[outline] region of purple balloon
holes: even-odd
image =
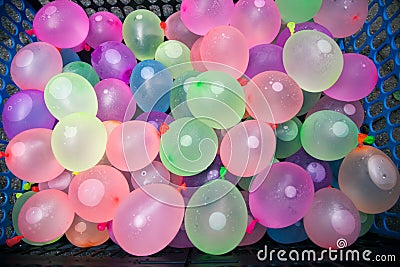
[[[174,118],[165,113],[157,111],[149,111],[151,112],[146,112],[139,115],[136,119],[136,120],[149,122],[151,124],[159,130],[163,122],[164,123],[168,125],[174,121]]]
[[[169,245],[170,247],[179,248],[187,248],[194,247],[194,246],[188,237],[185,228],[184,224],[183,222],[176,236],[171,242]]]
[[[10,140],[19,133],[34,128],[42,128],[53,129],[56,119],[51,115],[46,106],[44,100],[44,95],[43,91],[35,90],[24,90],[16,93],[8,99],[4,106],[2,114],[2,121],[4,130],[7,136]]]
[[[295,32],[301,31],[304,30],[316,30],[325,34],[332,38],[333,38],[333,36],[331,32],[323,26],[314,22],[303,22],[305,23],[300,23],[295,25]],[[291,35],[290,31],[288,28],[284,28],[278,36],[276,41],[276,45],[283,47]]]
[[[112,228],[113,221],[112,223],[112,221],[108,221],[107,224],[107,228],[108,234],[110,238],[114,243],[118,245],[118,243],[115,238]]]
[[[332,182],[332,171],[330,166],[328,162],[317,159],[311,156],[302,148],[297,152],[288,158],[284,161],[294,163],[300,166],[307,171],[310,175],[313,181],[315,191],[330,186]]]
[[[283,51],[282,47],[272,44],[263,44],[252,47],[250,50],[248,66],[246,72],[245,70],[245,75],[251,78],[260,73],[266,71],[278,71],[286,73],[283,63],[282,54],[283,56]]]

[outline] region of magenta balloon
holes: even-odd
[[[123,40],[122,31],[122,22],[117,16],[112,13],[105,11],[100,11],[102,12],[97,12],[93,14],[89,17],[89,31],[86,39],[86,43],[92,47],[97,48],[101,44],[108,41],[115,41],[120,42]]]
[[[169,184],[170,178],[170,173],[162,163],[158,161],[153,161],[153,162],[142,169],[135,171],[131,172],[132,176],[131,177],[131,182],[134,188],[139,188],[144,186],[148,184],[153,184],[158,183]]]
[[[314,195],[314,186],[310,175],[301,167],[293,163],[287,162],[279,162],[272,165],[270,169],[262,172],[255,177],[250,188],[249,203],[251,211],[254,217],[258,219],[259,223],[269,228],[282,228],[293,224],[300,220],[308,211],[311,207]]]
[[[131,120],[136,110],[136,102],[134,98],[131,90],[129,86],[124,82],[120,80],[112,78],[108,78],[110,79],[105,79],[96,84],[94,87],[98,102],[98,109],[97,116],[100,120],[105,121],[110,120],[114,120],[122,122],[126,121]]]
[[[63,63],[61,55],[57,49],[52,45],[44,42],[35,42],[25,46],[17,52],[12,61],[10,71],[12,79],[18,87],[23,90],[30,89],[37,89],[43,91],[47,83],[53,76],[62,72]]]
[[[343,54],[344,62],[343,70],[337,82],[325,91],[323,93],[334,99],[345,101],[354,101],[359,100],[370,94],[375,87],[378,79],[378,74],[377,69],[373,61],[364,55],[352,53],[347,53]]]
[[[343,248],[349,246],[355,242],[359,235],[361,226],[359,213],[358,211],[350,199],[342,192],[333,188],[325,188],[316,192],[314,200],[311,208],[304,218],[304,227],[307,234],[313,243],[321,247],[334,249]]]
[[[181,14],[181,18],[186,27],[192,32],[199,35],[204,35],[211,29],[217,26],[224,25],[228,24],[231,16],[234,9],[234,4],[232,0],[183,0],[180,8]]]
[[[8,144],[5,152],[6,154],[5,161],[7,166],[12,173],[19,178],[27,181],[36,183],[39,182],[46,182],[56,177],[62,173],[64,169],[57,161],[52,151],[51,142],[52,130],[40,128],[35,128],[23,132],[14,137]]]
[[[2,116],[3,129],[10,140],[19,133],[34,128],[44,128],[51,129],[54,127],[56,120],[50,113],[45,105],[43,92],[38,90],[25,90],[16,93],[9,98],[4,105]]]
[[[83,8],[77,4],[71,1],[55,1],[47,4],[38,11],[33,21],[33,28],[38,39],[50,43],[59,48],[71,48],[83,43],[87,36],[89,31],[89,20]]]
[[[174,239],[170,242],[169,246],[171,247],[178,248],[187,248],[194,247],[187,234],[184,225],[184,223],[183,222],[177,234]]]
[[[65,171],[61,173],[61,174],[49,181],[45,182],[39,183],[39,190],[55,189],[68,193],[69,186],[71,181],[73,177],[71,172],[66,170]]]
[[[323,33],[327,35],[332,38],[333,38],[333,36],[330,31],[321,25],[317,23],[313,22],[305,22],[303,23],[295,24],[295,32],[301,31],[304,30],[315,30]],[[290,30],[286,28],[281,31],[276,40],[276,45],[283,47],[291,35]]]
[[[181,19],[181,12],[179,11],[174,13],[169,16],[165,23],[166,23],[165,36],[170,40],[175,40],[179,41],[183,43],[190,49],[191,49],[194,43],[200,36],[190,31],[184,24]]]
[[[306,118],[307,118],[312,114],[318,111],[323,110],[330,110],[338,112],[343,114],[347,116],[356,124],[359,129],[364,121],[364,109],[360,101],[345,102],[331,98],[328,96],[323,96],[315,105],[315,106],[308,111]]]
[[[182,197],[176,189],[168,185],[162,184],[151,184],[135,190],[128,195],[117,208],[113,222],[113,232],[117,241],[121,248],[130,254],[138,256],[144,256],[153,254],[165,248],[174,238],[178,232],[183,220],[184,214],[184,202]]]
[[[131,74],[134,67],[136,66],[137,62],[136,58],[132,51],[125,45],[119,42],[113,41],[108,41],[101,44],[92,52],[91,57],[91,62],[93,67],[101,79],[112,78],[120,79],[121,80],[128,84],[130,79]]]
[[[21,233],[26,239],[35,242],[48,242],[60,237],[69,229],[74,219],[74,212],[65,193],[55,189],[50,189],[48,190],[41,191],[33,195],[25,202],[20,211],[18,218],[18,226]]]
[[[205,38],[203,37],[199,37],[194,43],[191,49],[190,54],[190,59],[193,67],[195,71],[203,72],[207,71],[207,70],[203,63],[202,64],[201,52],[200,52],[202,41]]]
[[[282,47],[272,44],[261,44],[251,48],[249,54],[249,62],[245,74],[248,78],[252,78],[256,75],[262,72],[267,71],[277,71],[281,72],[286,73],[283,63],[282,55],[283,57],[283,51]]]
[[[243,33],[248,43],[249,48],[255,46],[255,45],[271,43],[278,34],[281,26],[281,17],[276,3],[272,0],[239,0],[236,4],[231,18],[230,25],[235,27]]]

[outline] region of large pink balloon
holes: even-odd
[[[67,196],[65,193],[55,189],[51,189],[42,191],[35,194],[26,201],[20,211],[18,219],[18,226],[21,233],[25,238],[33,242],[48,242],[62,236],[68,229],[72,223],[74,218],[74,211],[68,200]]]
[[[135,171],[131,172],[131,182],[134,188],[138,188],[148,184],[161,183],[165,184],[169,184],[170,180],[170,173],[166,167],[159,161],[153,161],[153,162],[142,169]]]
[[[191,49],[190,54],[190,59],[193,67],[195,71],[203,72],[207,71],[207,70],[203,63],[202,64],[201,52],[200,52],[202,41],[204,37],[199,37],[194,43]]]
[[[142,169],[153,161],[156,157],[159,151],[160,143],[160,138],[159,133],[153,125],[147,122],[141,121],[127,121],[116,127],[111,133],[108,139],[106,150],[107,157],[113,166],[123,171],[136,171]]]
[[[52,44],[59,48],[70,48],[75,47],[83,43],[87,36],[89,31],[89,19],[82,7],[71,1],[55,1],[47,4],[38,11],[33,22],[33,28],[38,39]]]
[[[120,42],[123,40],[122,31],[122,22],[117,16],[112,13],[105,11],[100,11],[102,12],[97,12],[93,14],[89,17],[89,31],[86,40],[87,44],[94,48],[94,49],[102,43],[108,41],[115,41]]]
[[[12,173],[19,178],[31,182],[44,182],[49,181],[62,173],[64,169],[57,161],[52,151],[51,144],[51,140],[52,130],[41,128],[35,128],[23,132],[14,137],[9,143],[5,151],[6,155],[5,160],[7,166]]]
[[[118,206],[113,222],[113,232],[118,243],[125,251],[133,255],[144,256],[153,254],[161,250],[169,244],[174,238],[178,232],[182,223],[184,215],[184,202],[182,197],[177,190],[169,185],[161,184],[151,184],[135,190]]]

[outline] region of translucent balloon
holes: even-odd
[[[154,60],[146,60],[139,63],[133,70],[130,80],[130,86],[138,105],[144,112],[148,112],[152,110],[163,112],[167,111],[169,107],[170,96],[170,92],[173,83],[173,79],[171,74],[162,63]]]
[[[304,122],[300,132],[301,143],[308,154],[318,159],[328,161],[336,160],[344,157],[358,144],[358,127],[348,117],[338,112],[327,110],[323,110],[315,113],[308,117]]]
[[[174,121],[174,118],[165,113],[156,111],[152,111],[150,112],[146,112],[139,115],[136,119],[136,120],[141,121],[145,121],[150,123],[160,131],[160,129],[163,125],[164,124],[168,125]]]
[[[246,38],[249,47],[261,44],[267,44],[272,42],[278,34],[281,26],[281,17],[276,3],[272,0],[239,0],[236,4],[230,21],[230,25],[235,27],[243,33]]]
[[[304,149],[300,149],[300,150],[285,160],[287,162],[291,162],[296,164],[300,166],[307,171],[310,175],[313,181],[315,191],[316,191],[322,188],[330,186],[332,182],[332,170],[328,162],[319,160],[307,154]]]
[[[68,193],[68,189],[71,181],[73,177],[72,172],[66,170],[56,177],[50,180],[50,181],[39,183],[39,190],[54,189],[56,189]]]
[[[89,17],[89,31],[86,40],[87,44],[94,48],[96,48],[101,44],[108,41],[115,41],[120,42],[123,40],[122,31],[122,22],[117,16],[112,13],[105,11],[100,11],[102,12],[97,12],[93,14]]]
[[[313,93],[314,92],[309,92],[302,90],[303,96],[303,104],[300,110],[297,114],[296,116],[301,116],[305,114],[317,103],[321,96],[321,92],[317,92]]]
[[[172,116],[176,119],[187,117],[193,117],[187,104],[187,93],[190,85],[196,83],[197,79],[195,78],[201,73],[196,71],[189,71],[177,77],[174,81],[170,95],[170,107]]]
[[[165,22],[166,23],[165,34],[168,40],[175,40],[179,41],[183,43],[190,49],[191,49],[194,43],[200,36],[190,31],[184,24],[181,19],[181,12],[179,11],[170,15]]]
[[[331,31],[335,38],[342,38],[347,37],[357,32],[362,26],[366,20],[368,13],[368,0],[356,0],[352,1],[342,0],[335,1],[331,0],[323,0],[320,10],[318,12],[314,17],[314,21],[322,25]]]
[[[346,156],[339,170],[339,184],[341,191],[349,197],[359,211],[370,214],[377,214],[389,210],[398,201],[400,194],[400,177],[399,172],[392,160],[384,153],[378,149],[371,146],[362,146],[354,149]]]
[[[187,235],[184,224],[183,222],[177,234],[174,239],[173,239],[169,245],[170,247],[179,248],[187,248],[194,247],[194,246]]]
[[[23,132],[14,137],[7,146],[6,151],[5,162],[9,170],[16,176],[21,179],[31,182],[43,182],[48,181],[56,177],[64,171],[64,169],[57,161],[55,156],[52,151],[51,144],[52,129],[35,128]]]
[[[373,90],[378,80],[378,74],[377,69],[373,61],[367,57],[363,55],[352,53],[347,53],[343,55],[344,60],[344,64],[342,73],[336,83],[332,85],[329,89],[324,91],[324,93],[332,98],[344,101],[355,101],[363,98],[370,94]]]
[[[226,129],[234,126],[241,121],[245,112],[245,102],[244,91],[239,82],[229,75],[223,72],[215,71],[208,71],[201,74],[196,77],[196,83],[190,84],[187,93],[187,104],[194,117],[199,119],[204,123],[213,128],[220,129]]]
[[[359,237],[363,236],[364,235],[371,229],[373,225],[375,220],[375,216],[372,214],[368,214],[361,212],[359,212],[360,216],[361,227]]]
[[[63,72],[68,72],[75,73],[80,75],[89,81],[92,86],[95,86],[100,80],[98,75],[92,66],[85,62],[77,61],[70,63],[63,68]]]
[[[83,248],[92,247],[100,245],[104,243],[108,240],[109,236],[107,231],[99,231],[97,227],[98,224],[84,220],[77,215],[75,215],[74,221],[70,227],[65,234],[69,242],[75,246]]]
[[[130,254],[140,256],[151,255],[161,250],[169,244],[175,237],[182,223],[184,214],[183,199],[179,192],[174,188],[168,185],[162,184],[150,184],[131,192],[118,207],[113,222],[113,232],[117,241],[121,248]]]
[[[304,227],[309,238],[317,245],[324,248],[337,249],[344,248],[354,243],[358,237],[360,232],[360,218],[359,213],[354,205],[346,195],[337,189],[329,188],[324,188],[316,192],[315,197],[310,210],[304,218]]]
[[[87,170],[91,168],[98,163],[103,156],[105,151],[107,139],[107,133],[104,126],[98,118],[84,113],[73,113],[61,119],[54,129],[51,140],[51,144],[53,152],[58,162],[64,167],[69,170],[77,172]]]
[[[239,78],[246,70],[249,60],[249,50],[245,36],[237,29],[231,26],[219,26],[210,30],[204,37],[201,43],[200,53],[205,67],[209,70],[223,71],[235,78]]]
[[[256,75],[262,72],[267,71],[275,71],[286,72],[283,65],[283,58],[282,60],[283,49],[277,45],[271,44],[261,44],[251,48],[249,54],[249,62],[246,70],[245,75],[251,79]]]
[[[206,253],[214,255],[220,255],[228,252],[234,249],[244,237],[247,224],[247,211],[246,204],[239,190],[234,185],[227,181],[219,179],[206,184],[198,189],[189,201],[189,206],[186,210],[185,215],[185,227],[189,238],[196,248]]]
[[[173,76],[175,78],[185,73],[185,72],[193,70],[192,64],[190,64],[190,49],[183,43],[175,40],[171,40],[162,43],[157,49],[155,55],[155,59],[167,67]]]
[[[255,177],[251,185],[249,199],[249,203],[251,211],[254,217],[258,219],[259,223],[269,228],[282,228],[293,224],[300,220],[310,210],[314,195],[314,188],[312,180],[309,174],[302,168],[294,163],[286,162],[281,162],[272,165],[270,169],[265,170]]]
[[[61,49],[60,53],[62,57],[63,67],[70,63],[78,61],[82,61],[81,60],[78,54],[71,49],[67,49],[69,48],[65,49]]]
[[[318,111],[323,110],[330,110],[338,112],[343,114],[350,118],[354,122],[359,129],[364,121],[364,109],[362,105],[359,101],[347,102],[342,101],[333,99],[327,96],[323,96],[308,112],[306,118],[312,114]]]
[[[288,39],[283,49],[283,58],[284,66],[289,76],[295,80],[303,90],[311,92],[320,92],[329,88],[338,80],[343,68],[343,55],[337,43],[326,34],[312,30],[303,30],[296,33]]]
[[[158,183],[169,184],[170,178],[170,174],[169,172],[160,161],[153,161],[152,163],[141,169],[136,171],[131,172],[132,176],[131,178],[131,182],[134,188],[139,188],[144,186],[148,184],[153,184]]]
[[[43,6],[36,14],[33,21],[33,28],[38,39],[50,43],[59,48],[71,48],[83,43],[87,36],[89,31],[89,20],[83,8],[77,4],[71,1],[54,1]]]
[[[43,92],[38,90],[23,90],[25,91],[20,91],[14,94],[5,102],[2,114],[2,120],[3,128],[7,136],[10,140],[18,134],[26,130],[34,128],[42,128],[53,129],[56,120],[50,113],[45,105]]]
[[[131,120],[136,110],[136,102],[131,91],[129,86],[121,80],[110,78],[109,79],[105,79],[99,82],[94,88],[96,94],[99,107],[98,108],[97,116],[100,120],[105,121],[110,120],[114,120],[122,122],[124,121]]]
[[[101,79],[112,78],[120,79],[126,83],[129,83],[130,77],[133,69],[137,63],[135,55],[132,52],[127,46],[119,42],[113,41],[109,41],[101,44],[92,52],[91,57],[91,62],[93,67],[96,71]]]
[[[284,73],[276,71],[267,71],[256,75],[246,86],[245,91],[247,107],[247,110],[252,117],[263,122],[274,123],[281,123],[289,120],[297,114],[301,108],[303,101],[302,91],[298,84],[290,77]]]
[[[58,190],[52,189],[48,189],[37,193],[32,196],[25,202],[20,211],[18,218],[18,226],[21,233],[25,238],[33,242],[48,242],[60,237],[66,232],[72,223],[74,218],[74,212],[66,194]]]
[[[28,89],[37,89],[43,91],[48,81],[55,75],[61,73],[62,69],[62,58],[59,52],[53,45],[43,42],[33,42],[35,43],[28,44],[19,50],[12,60],[10,70],[11,76],[16,85],[23,90]]]
[[[105,127],[107,134],[107,140],[113,130],[118,126],[122,123],[121,122],[114,120],[110,120],[108,121],[104,121],[102,122]],[[105,152],[102,158],[98,163],[97,165],[105,165],[112,166],[112,165],[108,159],[106,153],[107,152]],[[128,181],[130,178],[130,173],[127,174],[129,174]]]
[[[207,71],[207,69],[204,65],[202,61],[201,54],[201,48],[202,40],[205,38],[203,37],[198,38],[191,48],[190,57],[194,70],[201,72]]]
[[[297,32],[305,30],[315,30],[323,33],[332,38],[333,38],[333,36],[328,29],[317,23],[313,22],[303,22],[305,23],[301,23],[295,24],[295,26],[294,31]],[[276,40],[276,45],[283,47],[291,35],[291,33],[288,27],[286,27],[281,31]]]
[[[322,0],[302,0],[298,1],[286,0],[276,0],[277,5],[283,21],[288,22],[293,22],[298,23],[305,22],[313,18],[313,17],[319,10],[322,4]]]
[[[248,177],[259,173],[270,165],[275,150],[276,140],[273,130],[269,125],[253,120],[249,120],[240,123],[230,129],[223,139],[220,148],[220,154],[222,162],[229,172],[240,177]]]
[[[303,221],[301,220],[289,226],[282,228],[267,228],[267,233],[270,238],[279,243],[284,244],[291,244],[301,242],[308,239],[308,237],[305,231]]]
[[[222,25],[227,25],[229,22],[233,12],[234,8],[234,3],[230,0],[183,0],[180,8],[181,14],[181,19],[186,27],[192,32],[199,35],[205,35],[208,31],[217,26]]]
[[[126,17],[123,23],[123,35],[125,44],[132,50],[138,60],[142,61],[148,59],[154,59],[156,50],[159,45],[164,41],[164,34],[163,30],[160,26],[161,21],[157,15],[150,11],[144,9],[140,9],[132,12]]]
[[[110,238],[115,244],[119,244],[118,243],[116,240],[112,229],[113,221],[109,221],[108,223],[107,221],[107,231]]]
[[[275,157],[280,158],[286,158],[292,155],[298,151],[302,146],[300,140],[300,130],[302,126],[301,122],[298,118],[294,117],[294,118],[286,122],[279,124],[276,130],[276,134],[277,140],[276,146]]]
[[[176,120],[169,125],[169,130],[161,136],[160,157],[162,162],[169,171],[176,174],[184,176],[190,176],[199,173],[207,168],[213,161],[216,155],[218,144],[217,136],[211,128],[198,120],[193,118],[183,118]]]
[[[159,133],[155,127],[149,123],[141,121],[127,121],[116,127],[111,133],[108,139],[106,153],[109,160],[113,166],[122,171],[136,171],[142,169],[153,161],[156,157],[160,148],[160,138]]]
[[[53,77],[47,84],[44,93],[44,99],[47,107],[52,115],[59,120],[70,114],[78,112],[83,112],[95,116],[98,109],[98,105],[96,95],[91,84],[86,79],[79,75],[74,73],[62,73]]]

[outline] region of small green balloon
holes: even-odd
[[[360,211],[359,210],[361,226],[359,237],[360,237],[366,234],[371,228],[373,224],[375,219],[375,215],[373,214],[367,214]]]
[[[155,59],[160,62],[168,68],[174,78],[178,77],[186,72],[193,70],[193,67],[191,63],[190,56],[190,50],[184,43],[174,40],[170,40],[160,44],[156,51],[155,55]]]
[[[300,110],[296,116],[300,116],[305,114],[313,107],[314,107],[320,98],[322,93],[321,92],[317,92],[315,93],[302,90],[303,96],[303,104]]]
[[[301,147],[300,136],[300,131],[302,124],[300,120],[296,116],[290,120],[279,125],[276,131],[277,140],[276,147],[275,157],[280,158],[286,158],[292,155],[298,151]]]
[[[187,104],[193,116],[199,119],[206,124],[215,129],[226,129],[234,126],[241,121],[245,112],[245,98],[243,89],[238,81],[226,73],[217,71],[207,71],[197,76],[197,83],[191,84],[189,87],[187,94]]]
[[[173,84],[172,89],[170,92],[170,107],[172,116],[176,119],[187,117],[193,117],[187,105],[187,93],[188,89],[191,84],[196,82],[196,77],[201,73],[196,71],[189,71],[181,75],[176,78]]]
[[[185,226],[186,232],[191,242],[200,250],[206,253],[214,255],[220,255],[228,252],[234,249],[241,241],[244,237],[247,225],[248,216],[246,204],[240,191],[229,181],[219,179],[210,182],[200,187],[193,195],[188,204],[185,214]]]
[[[281,15],[282,20],[286,22],[293,22],[298,23],[305,22],[313,18],[314,16],[319,10],[322,4],[322,0],[294,0],[296,1],[290,0],[276,0],[275,2],[277,5]]]
[[[132,12],[125,18],[123,25],[123,36],[125,43],[131,50],[137,58],[141,61],[148,59],[155,59],[155,53],[158,47],[164,40],[164,31],[160,26],[161,20],[152,12],[144,9],[140,9]]]
[[[93,87],[100,81],[100,79],[98,75],[94,69],[91,65],[85,62],[77,61],[68,64],[63,68],[63,72],[68,72],[75,73],[80,75],[89,81]]]
[[[329,161],[337,160],[344,157],[358,145],[358,129],[354,122],[346,116],[338,112],[327,110],[323,110],[312,114],[304,122],[300,134],[301,142],[306,152],[317,159]]]

